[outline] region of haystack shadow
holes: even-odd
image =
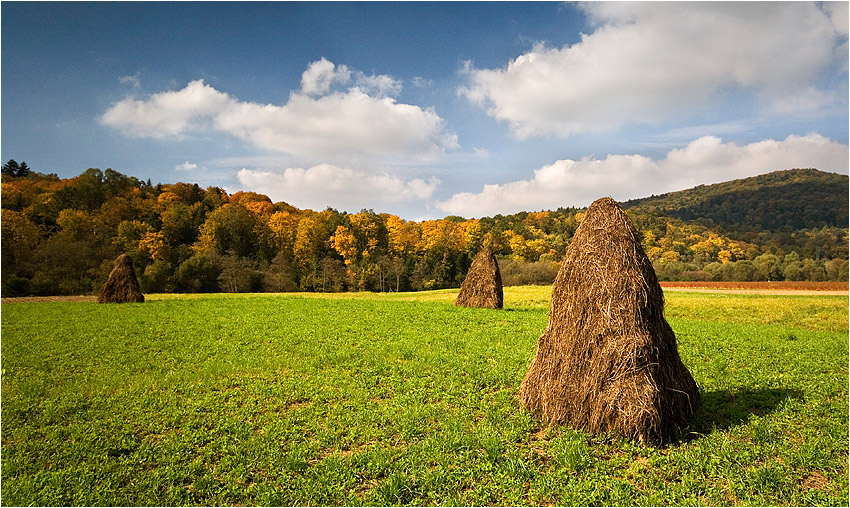
[[[742,387],[737,389],[727,389],[702,392],[702,405],[695,413],[693,419],[688,426],[688,431],[681,441],[690,441],[714,430],[726,430],[746,422],[752,416],[763,416],[774,412],[782,402],[788,399],[802,399],[804,395],[801,390],[784,388],[752,388]]]

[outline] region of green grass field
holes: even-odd
[[[681,442],[661,448],[646,448],[613,436],[593,436],[567,428],[544,429],[521,408],[515,394],[546,323],[550,287],[505,288],[505,311],[452,307],[457,290],[387,295],[149,295],[145,304],[103,305],[92,303],[8,303],[2,305],[2,505],[848,505],[848,297],[736,295],[667,291],[666,314],[678,338],[680,354],[701,388],[704,403]]]

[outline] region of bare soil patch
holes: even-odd
[[[850,289],[847,282],[773,281],[741,282],[707,281],[668,281],[659,283],[664,290],[727,293],[746,293],[772,295],[783,295],[787,294],[800,295],[847,295]]]
[[[744,282],[712,281],[667,281],[660,283],[663,288],[680,288],[719,289],[742,289],[775,290],[796,290],[819,291],[848,291],[848,282],[836,282],[832,281],[826,282],[796,281],[766,281]]]
[[[91,295],[77,295],[75,296],[49,296],[15,297],[5,297],[0,299],[0,303],[4,304],[9,303],[28,303],[51,302],[97,302],[97,296]]]

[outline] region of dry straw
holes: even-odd
[[[644,442],[662,443],[676,439],[678,429],[688,421],[700,403],[699,388],[679,357],[675,335],[663,316],[663,294],[650,261],[641,246],[638,234],[626,215],[612,198],[601,198],[590,206],[568,248],[554,284],[548,326],[538,341],[537,352],[520,387],[520,399],[527,408],[550,424],[568,424],[592,433],[611,432]]]
[[[98,298],[98,303],[128,303],[135,302],[140,303],[144,302],[144,298],[136,276],[132,260],[127,254],[121,254],[116,259],[113,268],[101,289]]]
[[[461,286],[460,291],[454,303],[457,306],[491,308],[500,310],[503,306],[503,287],[499,267],[492,250],[489,246],[485,246],[474,258],[466,277]]]

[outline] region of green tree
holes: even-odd
[[[767,253],[757,256],[753,261],[758,273],[760,280],[773,281],[778,281],[784,278],[781,261],[776,255]]]
[[[785,256],[783,265],[783,273],[785,280],[796,281],[804,280],[803,265],[797,253],[793,251]]]
[[[17,176],[17,172],[19,171],[19,164],[13,159],[8,160],[2,167],[2,174],[13,177]]]
[[[175,288],[172,278],[173,274],[173,268],[169,262],[161,260],[154,260],[152,264],[148,265],[138,279],[143,293],[155,293],[172,292]]]
[[[30,174],[30,170],[26,162],[21,162],[19,165],[13,158],[8,161],[3,165],[2,170],[2,174],[13,177],[25,177]]]
[[[201,293],[215,292],[219,290],[218,283],[218,277],[221,270],[212,260],[209,254],[201,252],[194,255],[185,261],[179,266],[176,279],[177,289],[182,292]]]
[[[255,227],[257,223],[255,215],[241,204],[234,204],[230,203],[219,208],[210,214],[201,228],[201,236],[199,240],[204,247],[212,247],[220,254],[232,253],[239,257],[251,257],[257,250],[259,242],[255,232]]]

